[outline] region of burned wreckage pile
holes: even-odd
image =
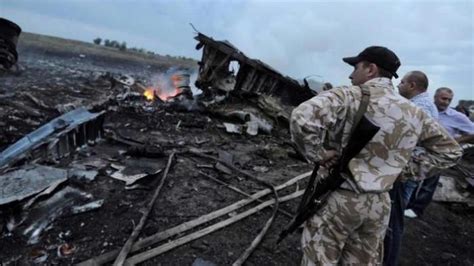
[[[19,74],[3,73],[2,82],[13,89],[2,88],[1,107],[2,138],[0,158],[1,263],[48,263],[94,265],[113,262],[131,264],[166,260],[178,265],[191,263],[241,264],[252,254],[256,261],[274,251],[267,248],[253,252],[274,221],[282,225],[271,229],[276,232],[291,218],[289,201],[301,196],[303,184],[308,175],[309,166],[301,160],[289,140],[288,121],[291,108],[315,93],[256,60],[249,59],[229,43],[216,41],[200,33],[196,38],[203,51],[196,83],[203,93],[196,95],[191,85],[189,69],[172,69],[152,78],[106,72],[75,70],[61,63],[32,64]],[[35,77],[35,72],[53,65],[55,70]],[[239,71],[229,69],[232,61],[239,63]],[[282,261],[293,258],[280,250]],[[275,240],[267,237],[269,248]],[[178,250],[191,247],[195,252]],[[218,230],[226,235],[210,234]]]
[[[19,72],[2,71],[0,103],[0,229],[0,264],[77,264],[81,265],[124,264],[217,265],[248,262],[269,264],[268,257],[282,265],[298,264],[300,253],[298,236],[289,237],[281,246],[275,246],[278,234],[291,217],[297,201],[293,200],[301,196],[311,168],[294,149],[288,133],[288,119],[293,107],[315,95],[314,91],[257,60],[250,59],[228,42],[215,40],[199,33],[196,37],[198,49],[203,50],[195,84],[203,93],[197,94],[193,84],[193,69],[173,68],[159,74],[129,70],[127,75],[90,67],[84,54],[78,61],[44,58],[24,50],[30,57],[20,58],[20,64],[28,65]]]

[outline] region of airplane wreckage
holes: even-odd
[[[249,58],[227,41],[216,41],[201,33],[196,34],[197,49],[202,49],[195,85],[202,93],[197,95],[191,83],[192,69],[172,68],[153,78],[142,76],[76,68],[65,61],[25,60],[31,75],[7,73],[17,60],[16,43],[21,30],[9,24],[12,30],[1,36],[0,53],[5,75],[1,81],[15,88],[15,93],[5,91],[0,98],[1,133],[4,137],[0,145],[0,226],[1,264],[33,263],[95,265],[110,263],[131,265],[149,261],[161,256],[175,264],[212,265],[212,254],[224,254],[216,263],[241,265],[254,253],[256,263],[270,255],[284,264],[293,264],[288,250],[281,249],[276,253],[270,248],[275,240],[273,236],[292,216],[296,198],[300,197],[311,168],[293,147],[288,131],[288,121],[292,108],[318,93],[305,84],[283,75],[261,61]],[[448,176],[442,182],[449,183],[438,197],[444,201],[472,202],[469,190],[474,184],[467,162],[454,171],[466,175],[462,193]],[[203,254],[204,259],[187,253],[178,259],[166,253],[187,245]],[[210,233],[227,229],[225,237]],[[299,243],[295,237],[290,244],[294,247]],[[279,224],[279,228],[270,228],[273,223]],[[472,155],[466,155],[466,160],[473,160]],[[51,76],[44,77],[45,68]],[[258,248],[263,240],[264,249]]]

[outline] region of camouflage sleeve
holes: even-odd
[[[416,146],[412,153],[410,160],[405,167],[402,172],[400,176],[400,179],[403,183],[407,180],[420,181],[426,178],[428,173],[426,171],[417,161],[419,159],[416,159],[426,155],[426,151],[424,147]]]
[[[416,179],[422,179],[429,177],[429,173],[438,169],[443,169],[448,168],[456,164],[458,160],[462,155],[462,149],[459,145],[442,126],[430,117],[426,116],[423,124],[423,128],[420,136],[419,145],[424,148],[424,152],[417,153],[412,157],[406,170],[410,171],[410,175]]]
[[[309,161],[316,162],[321,161],[326,148],[328,148],[327,137],[328,129],[332,128],[335,125],[342,108],[344,101],[344,96],[343,92],[337,89],[332,89],[334,90],[324,92],[303,103],[292,111],[290,123],[290,129],[292,140],[296,145],[299,150]]]

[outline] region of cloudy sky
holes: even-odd
[[[259,59],[294,79],[316,74],[316,79],[330,82],[336,85],[349,84],[348,76],[353,69],[342,62],[341,57],[356,55],[367,46],[374,45],[388,46],[401,58],[402,66],[398,72],[400,76],[411,70],[420,70],[426,73],[430,80],[430,94],[443,85],[455,90],[455,105],[459,99],[474,99],[474,0],[415,1],[349,0],[304,1],[276,0],[243,1],[227,0],[135,0],[0,0],[0,16],[14,21],[26,31],[91,42],[96,37],[127,42],[129,47],[140,47],[162,54],[178,55],[200,59],[201,51],[195,51],[194,31],[188,23],[192,23],[200,32],[219,40],[227,39],[250,57]],[[394,81],[395,86],[399,83],[399,79]]]

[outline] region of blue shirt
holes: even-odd
[[[424,92],[417,95],[410,99],[414,104],[424,110],[428,115],[437,120],[438,118],[438,111],[432,99],[427,92]]]
[[[474,134],[474,123],[470,121],[470,120],[466,115],[451,108],[447,108],[445,111],[439,112],[439,121],[445,128],[452,137],[456,138],[462,135],[470,135]]]

